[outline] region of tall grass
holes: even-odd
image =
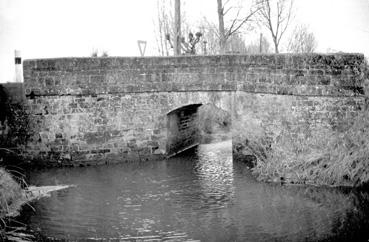
[[[344,127],[339,131],[328,130],[325,128],[317,128],[308,135],[298,135],[287,132],[280,133],[275,139],[268,139],[266,134],[262,132],[255,133],[262,128],[251,125],[248,129],[249,136],[243,138],[244,152],[252,154],[257,158],[257,165],[253,168],[253,172],[260,181],[283,181],[291,183],[323,185],[338,186],[361,186],[369,183],[369,112],[366,111],[358,115],[354,121],[345,123]]]
[[[0,227],[0,239],[5,238],[5,232],[6,226],[5,217],[10,213],[16,209],[20,201],[24,199],[24,193],[19,183],[17,183],[9,173],[2,168],[0,168],[0,222],[1,220]]]

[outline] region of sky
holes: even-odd
[[[147,40],[146,56],[157,55],[155,37],[155,28],[153,23],[156,16],[156,8],[157,0],[0,0],[0,82],[10,82],[14,80],[14,49],[21,50],[23,59],[90,56],[94,49],[104,50],[108,52],[110,56],[140,56],[137,40]],[[317,52],[338,51],[363,53],[369,58],[369,0],[295,0],[295,11],[294,24],[306,24],[314,34],[318,42]],[[183,9],[189,22],[194,26],[205,17],[217,24],[216,19],[216,0],[182,0]]]

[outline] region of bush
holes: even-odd
[[[5,215],[9,213],[14,206],[16,202],[20,200],[23,196],[23,194],[21,186],[15,181],[11,175],[2,168],[0,168],[0,218],[4,217]]]
[[[293,183],[323,185],[340,186],[361,186],[367,184],[369,180],[369,112],[363,112],[357,116],[353,122],[347,122],[344,129],[339,131],[329,131],[323,128],[317,129],[309,135],[297,135],[287,132],[282,133],[272,140],[267,138],[267,136],[264,132],[255,133],[256,130],[263,130],[259,127],[256,127],[251,124],[248,129],[250,136],[242,139],[244,152],[252,153],[257,159],[257,164],[253,169],[253,173],[257,176],[258,180],[265,181],[281,181]]]

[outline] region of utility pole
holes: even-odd
[[[220,50],[220,54],[224,54],[225,52],[226,39],[225,36],[224,18],[224,12],[222,0],[217,0],[217,11],[218,15],[219,33],[219,40]]]
[[[174,28],[175,32],[174,41],[174,55],[176,56],[181,55],[181,25],[180,6],[180,0],[175,0],[175,24]]]

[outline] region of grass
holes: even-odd
[[[281,181],[291,183],[338,186],[361,186],[369,184],[369,112],[363,112],[357,116],[353,122],[346,122],[342,130],[333,132],[323,128],[318,128],[313,132],[308,135],[297,135],[287,132],[282,133],[272,140],[267,138],[267,135],[261,131],[261,128],[251,124],[248,130],[249,137],[243,137],[242,143],[243,152],[252,153],[257,159],[257,163],[253,170],[253,172],[260,181]]]
[[[26,197],[24,189],[27,185],[24,178],[25,178],[20,168],[11,164],[9,158],[15,156],[14,152],[9,149],[5,148],[0,148],[0,165],[3,167],[0,167],[0,240],[7,238],[7,223],[9,220],[9,216],[17,212],[21,204],[25,201]]]
[[[11,175],[2,168],[0,168],[0,217],[4,216],[9,212],[12,205],[16,200],[22,197],[22,189],[20,185],[15,181]]]
[[[0,168],[0,218],[1,222],[0,227],[0,238],[4,237],[6,225],[5,221],[5,217],[16,209],[17,209],[20,201],[24,200],[24,193],[21,186],[4,168]]]

